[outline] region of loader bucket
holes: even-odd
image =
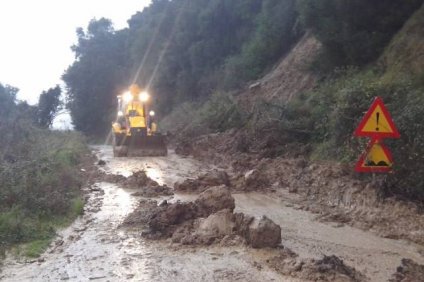
[[[126,136],[123,138],[116,138],[114,146],[114,156],[119,157],[125,156],[132,157],[157,156],[167,156],[167,147],[165,137],[162,135],[153,135],[151,136]]]

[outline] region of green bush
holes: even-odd
[[[161,124],[161,127],[166,131],[170,131],[176,133],[184,131],[184,135],[196,135],[214,132],[221,132],[233,128],[239,128],[243,126],[246,120],[246,113],[241,109],[232,95],[225,92],[215,92],[209,99],[202,103],[199,102],[187,103],[182,104],[174,109],[171,114],[166,117]]]
[[[200,124],[205,125],[214,132],[222,132],[229,129],[242,127],[245,119],[243,111],[239,107],[234,99],[230,94],[222,92],[217,92],[200,108],[199,113]]]
[[[23,249],[18,252],[20,253],[27,257],[35,258],[40,256],[48,247],[50,243],[50,238],[46,239],[36,240],[22,246],[18,249]]]

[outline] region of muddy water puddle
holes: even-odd
[[[288,206],[282,200],[257,193],[249,194],[235,194],[236,204],[236,211],[258,216],[266,215],[282,227],[282,243],[303,257],[314,257],[319,258],[325,255],[336,255],[343,259],[347,264],[356,268],[374,281],[387,281],[400,263],[402,258],[409,258],[420,264],[424,264],[423,247],[403,241],[381,238],[371,233],[347,226],[339,226],[335,224],[318,222],[311,213]]]
[[[132,211],[136,203],[129,193],[112,184],[106,183],[96,183],[93,187],[93,191],[86,206],[86,213],[70,227],[60,232],[57,240],[53,243],[51,248],[38,260],[32,263],[18,262],[8,259],[5,265],[5,271],[1,274],[3,281],[58,281],[62,280],[79,281],[100,280],[106,278],[114,278],[121,279],[132,273],[128,271],[123,263],[125,246],[132,245],[131,238],[117,228],[128,213]],[[143,273],[136,273],[139,279]],[[139,248],[144,251],[144,248]]]
[[[123,158],[114,158],[111,146],[95,146],[94,148],[97,153],[98,158],[106,161],[108,165],[103,168],[107,173],[118,174],[128,177],[134,172],[142,170],[146,171],[147,176],[156,181],[161,185],[165,184],[172,187],[175,182],[183,181],[188,178],[195,178],[199,175],[213,168],[211,167],[196,161],[191,158],[183,158],[175,154],[173,150],[169,150],[168,156],[164,157]]]

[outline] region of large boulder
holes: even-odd
[[[224,209],[228,209],[232,212],[235,207],[235,200],[232,196],[229,190],[226,186],[222,185],[223,186],[212,187],[201,193],[194,203],[197,207],[198,215],[200,217],[206,217],[213,213],[217,212]]]
[[[247,240],[248,244],[255,248],[273,247],[277,247],[281,242],[281,227],[265,216],[264,216],[259,220],[255,219],[250,223],[247,236]]]
[[[215,242],[218,242],[226,236],[233,235],[234,229],[235,228],[234,215],[230,210],[226,209],[210,215],[206,218],[199,218],[191,222],[187,222],[176,229],[172,236],[172,241],[181,243],[187,245],[209,245]]]
[[[206,236],[215,236],[219,237],[232,234],[235,228],[234,214],[228,209],[224,209],[208,216],[207,218],[199,220],[199,226],[197,230],[198,234]]]
[[[154,211],[153,210],[150,219],[149,217],[148,226],[152,231],[156,231],[163,232],[168,230],[170,226],[178,225],[188,220],[190,220],[196,217],[196,210],[194,204],[190,202],[186,203],[177,202],[169,205],[165,205],[156,207]]]

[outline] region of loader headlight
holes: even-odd
[[[153,110],[149,112],[149,114],[151,117],[155,116],[155,112]]]
[[[133,99],[133,97],[131,93],[130,92],[126,92],[123,94],[123,98],[124,102],[128,103],[132,101]]]
[[[118,117],[122,117],[124,115],[122,111],[118,111]]]
[[[150,96],[146,91],[142,92],[141,92],[139,96],[139,100],[142,102],[147,102],[149,100]]]

